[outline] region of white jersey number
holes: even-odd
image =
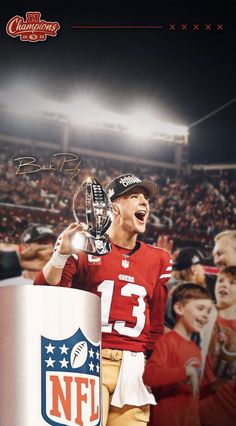
[[[146,289],[142,286],[137,285],[132,283],[126,283],[121,289],[121,295],[124,296],[130,297],[133,295],[138,295],[138,300],[137,298],[138,305],[133,307],[132,316],[136,318],[136,323],[134,327],[129,327],[125,325],[127,323],[124,321],[115,321],[114,325],[114,329],[120,334],[133,337],[138,337],[141,333],[144,327],[145,323],[145,305],[144,298],[147,294]],[[112,280],[104,280],[98,287],[98,291],[102,294],[101,298],[102,322],[102,332],[112,332],[112,324],[109,324],[109,319],[114,287],[115,282]]]

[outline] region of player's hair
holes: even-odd
[[[233,278],[236,279],[236,266],[229,266],[223,269],[219,272],[219,275],[224,274]]]
[[[223,231],[219,233],[215,236],[214,241],[215,243],[219,240],[224,237],[226,237],[230,240],[236,244],[236,230],[227,230]]]
[[[197,284],[189,282],[186,283],[180,284],[179,284],[174,291],[172,297],[172,313],[176,316],[174,309],[174,305],[178,302],[179,302],[184,305],[185,304],[192,300],[206,299],[210,299],[211,301],[211,297],[210,294],[207,289]]]

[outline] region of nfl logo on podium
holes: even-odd
[[[92,342],[79,328],[74,335],[66,339],[60,340],[54,340],[41,336],[41,374],[42,396],[42,416],[47,423],[54,426],[98,426],[101,424],[100,401],[100,342]]]

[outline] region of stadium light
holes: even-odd
[[[96,98],[86,97],[81,96],[76,100],[72,101],[66,105],[64,110],[67,114],[70,119],[70,121],[76,124],[84,126],[101,127],[106,127],[106,125],[116,125],[120,123],[122,119],[122,116],[106,110],[103,106]]]
[[[160,140],[164,140],[172,142],[175,140],[175,137],[182,137],[186,143],[189,134],[188,129],[186,126],[177,125],[167,122],[160,121],[156,119],[153,113],[140,110],[135,112],[132,114],[123,117],[123,125],[125,125],[125,133],[126,133],[138,139],[143,139]]]
[[[182,142],[186,143],[188,138],[188,129],[187,127],[157,120],[155,116],[156,114],[147,107],[142,109],[138,108],[133,112],[125,114],[119,114],[109,110],[103,104],[101,98],[90,93],[82,90],[74,95],[73,99],[66,103],[60,102],[45,98],[40,91],[35,89],[35,85],[18,83],[12,84],[10,88],[1,93],[0,100],[4,100],[4,103],[8,105],[8,110],[29,116],[36,116],[40,115],[47,119],[58,121],[67,121],[77,125],[106,131],[122,133],[140,139],[161,140],[172,142]]]
[[[155,118],[153,117],[145,111],[136,111],[136,112],[126,117],[126,119],[124,116],[124,122],[126,123],[128,132],[132,136],[138,139],[143,139],[151,137],[152,132],[155,130],[155,126],[156,122]]]
[[[188,130],[189,129],[185,126],[172,124],[172,123],[156,121],[156,131],[159,131],[160,133],[164,133],[177,136],[185,136],[187,137],[189,133]]]

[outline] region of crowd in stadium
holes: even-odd
[[[72,175],[63,171],[40,171],[24,174],[16,174],[18,162],[13,159],[29,155],[35,158],[38,164],[44,165],[48,163],[53,154],[40,148],[30,147],[20,147],[9,143],[2,151],[1,156],[0,185],[0,207],[1,211],[0,236],[1,240],[7,243],[16,242],[22,232],[30,222],[51,224],[58,233],[73,220],[72,207],[72,200],[74,192],[87,176],[95,176],[104,187],[113,177],[128,171],[155,181],[159,187],[159,196],[152,202],[147,236],[153,243],[162,232],[169,235],[175,240],[190,241],[202,244],[207,244],[213,240],[214,235],[225,229],[236,227],[236,184],[233,172],[213,173],[205,173],[201,171],[192,172],[191,175],[177,175],[172,172],[161,170],[153,167],[140,165],[132,163],[123,163],[118,161],[93,157],[81,157],[80,170],[76,178],[71,179]],[[84,211],[83,202],[81,202],[81,216]]]
[[[159,188],[159,195],[151,202],[148,228],[144,239],[154,245],[161,234],[172,238],[178,250],[168,245],[171,240],[163,238],[163,245],[158,241],[159,247],[168,249],[160,252],[147,245],[147,250],[152,250],[158,265],[157,256],[166,255],[165,273],[159,276],[159,280],[164,277],[168,292],[167,306],[165,310],[165,332],[157,340],[142,377],[145,385],[150,386],[159,404],[151,406],[150,426],[156,425],[160,418],[163,424],[180,424],[179,419],[187,419],[188,424],[194,426],[206,425],[233,426],[235,422],[235,369],[236,325],[235,318],[236,296],[235,240],[236,236],[236,204],[234,171],[207,173],[195,170],[190,174],[178,174],[141,165],[91,157],[81,157],[80,171],[75,179],[71,179],[71,174],[57,168],[51,172],[47,170],[24,174],[17,174],[15,145],[8,145],[1,154],[0,186],[1,190],[0,201],[1,220],[0,225],[0,239],[5,245],[1,252],[1,270],[0,285],[33,284],[53,284],[40,272],[49,260],[58,255],[60,260],[64,255],[56,252],[54,244],[58,234],[73,221],[72,196],[87,176],[95,176],[104,188],[113,178],[127,171],[156,182]],[[39,165],[48,164],[48,159],[54,154],[38,149],[17,147],[17,156],[33,156]],[[107,347],[102,355],[103,363],[108,359],[120,363],[122,358],[113,358],[126,350],[111,349]],[[85,210],[83,197],[79,193],[77,214],[83,219]],[[138,262],[133,267],[148,271],[148,277],[154,270]],[[196,247],[204,248],[203,252],[211,256],[215,268],[210,267],[208,260]],[[126,268],[123,263],[136,251],[132,250],[122,258],[121,266]],[[67,273],[74,264],[74,256],[69,257]],[[119,280],[133,279],[124,275],[119,275]],[[142,187],[141,200],[145,203],[145,194]],[[20,246],[12,248],[10,244],[20,242]],[[65,234],[72,231],[67,229],[61,239],[66,238]],[[61,277],[60,285],[67,286]],[[33,222],[44,226],[30,226]],[[126,283],[134,288],[139,287],[135,284]],[[149,412],[143,422],[147,424]],[[136,373],[132,370],[132,378]],[[82,281],[84,285],[85,274]]]

